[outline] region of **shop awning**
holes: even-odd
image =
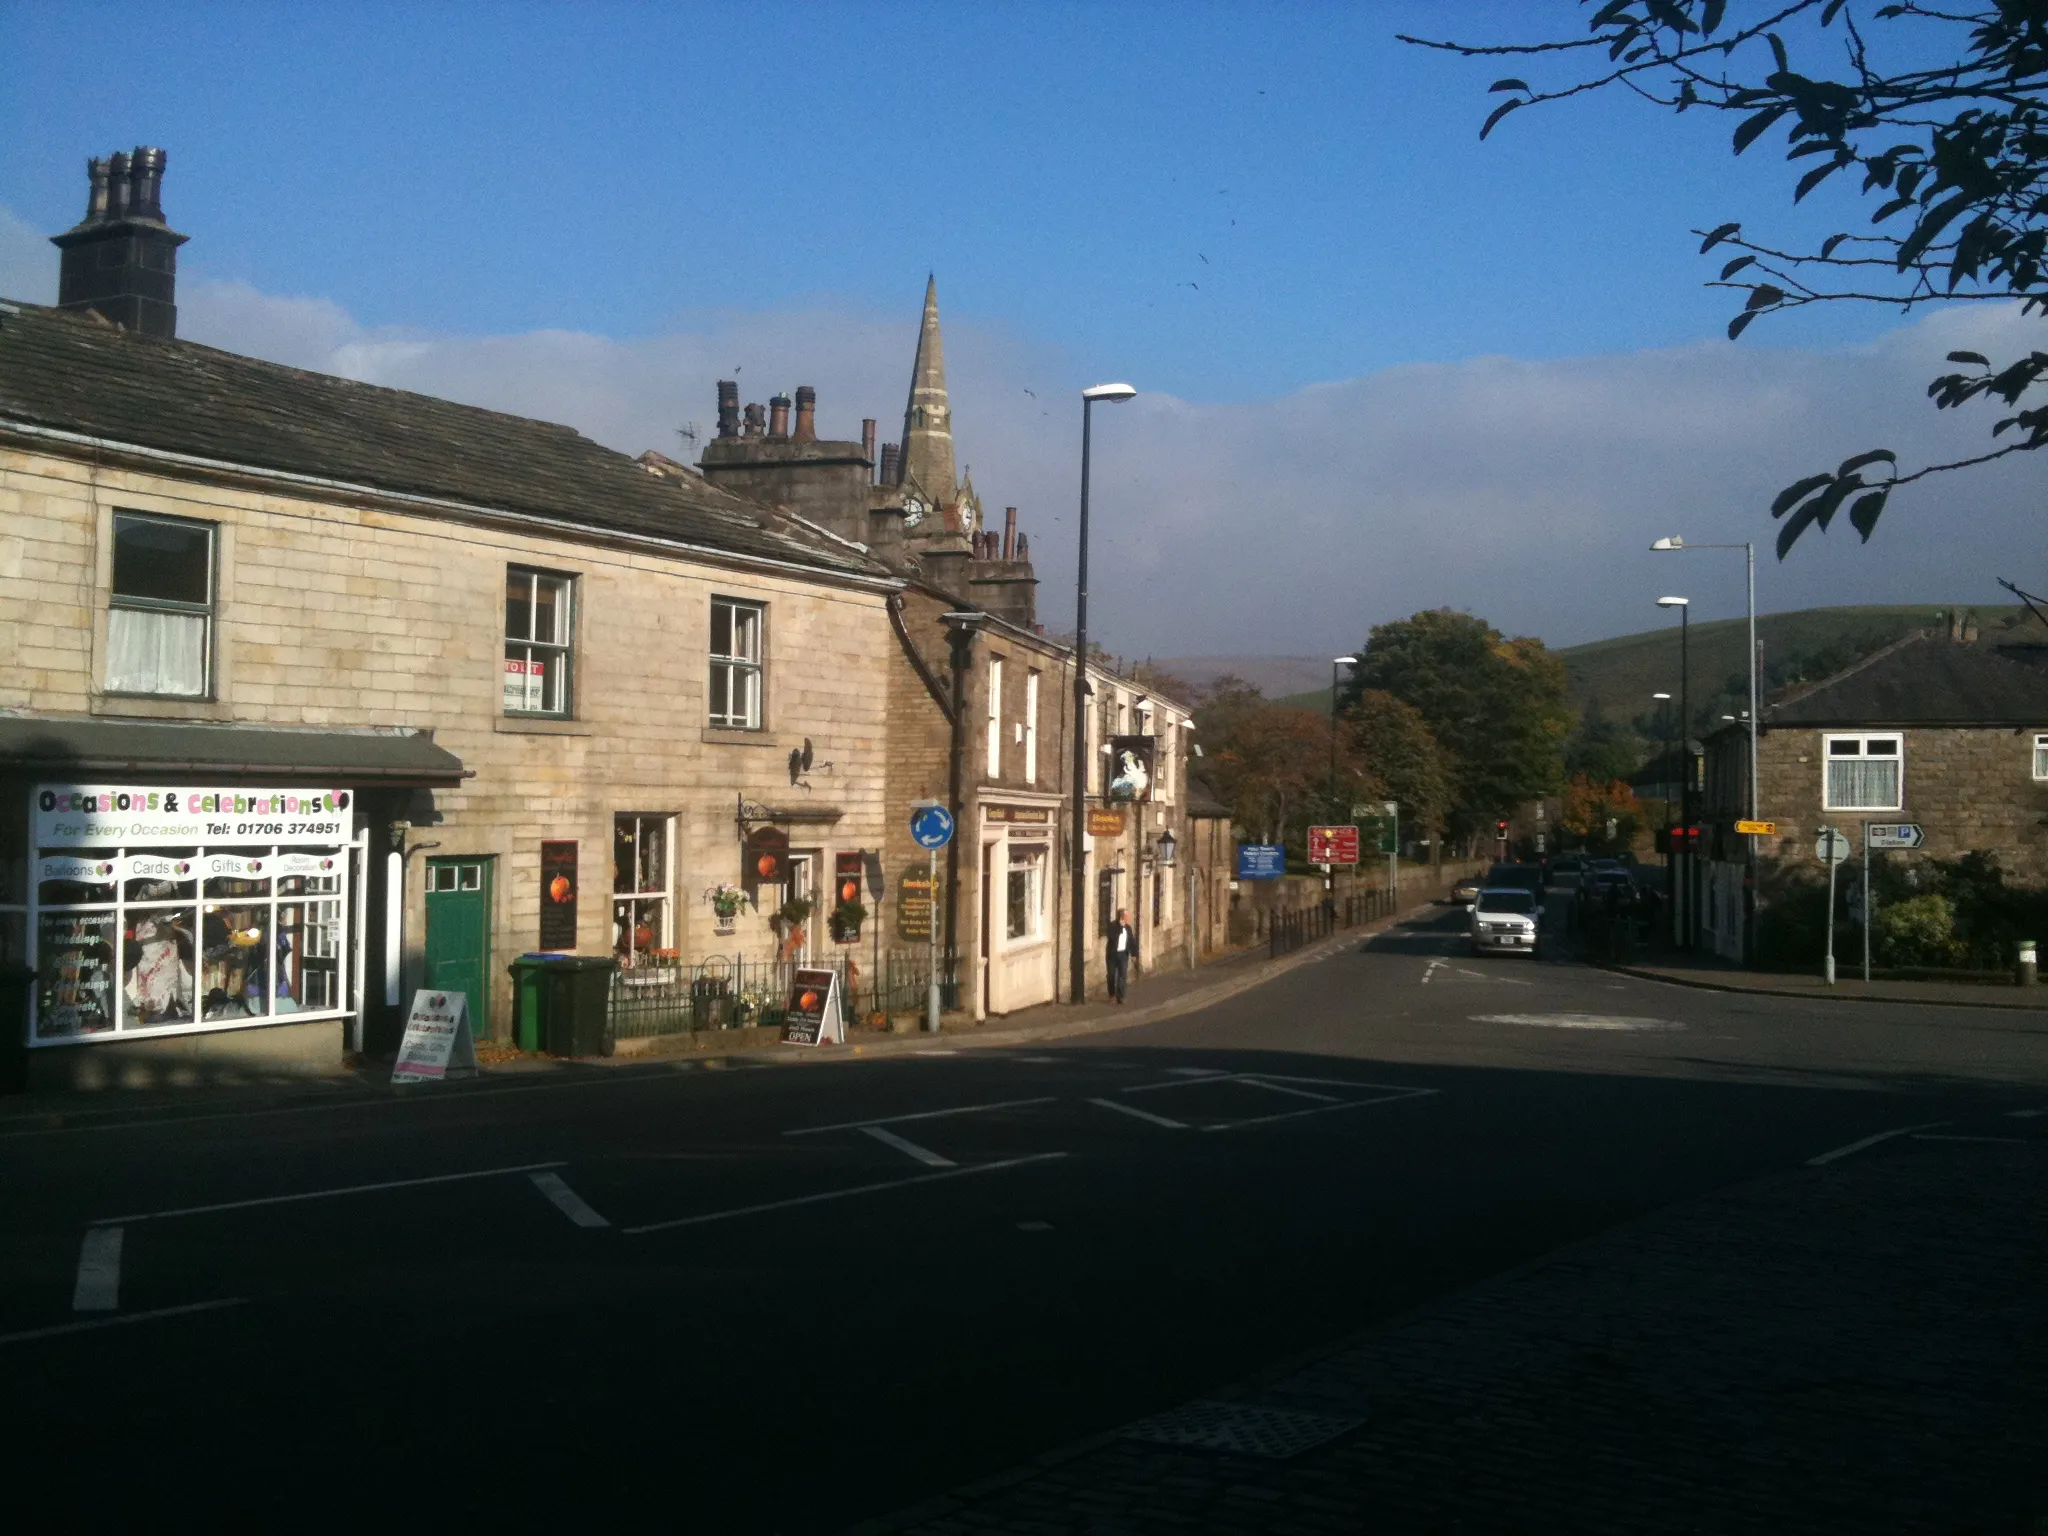
[[[0,773],[81,781],[94,776],[172,773],[303,779],[350,786],[454,787],[469,775],[460,759],[434,743],[430,732],[406,729],[331,730],[81,718],[0,716]]]

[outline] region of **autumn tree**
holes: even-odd
[[[1222,677],[1210,685],[1196,711],[1197,734],[1204,747],[1201,774],[1214,792],[1231,810],[1233,820],[1256,840],[1303,848],[1306,827],[1330,814],[1332,741],[1329,720],[1320,712],[1268,701],[1256,687],[1236,677]],[[1338,743],[1338,794],[1387,798],[1382,784],[1363,771],[1350,741],[1340,732]]]
[[[1537,638],[1509,638],[1472,615],[1439,608],[1373,627],[1343,700],[1354,709],[1369,691],[1386,693],[1414,710],[1442,750],[1450,789],[1445,823],[1454,834],[1471,831],[1519,803],[1554,792],[1562,778],[1561,744],[1571,725],[1564,665]]]
[[[1561,821],[1564,829],[1584,847],[1603,853],[1629,848],[1644,825],[1642,808],[1629,785],[1620,779],[1603,782],[1578,773],[1565,785],[1561,799]]]
[[[1750,0],[1591,0],[1580,33],[1513,45],[1403,39],[1475,58],[1514,59],[1550,72],[1538,84],[1510,75],[1490,86],[1505,97],[1484,119],[1482,138],[1519,108],[1615,89],[1678,112],[1730,113],[1735,154],[1781,133],[1796,203],[1833,180],[1876,205],[1864,230],[1840,230],[1810,246],[1751,233],[1740,220],[1699,229],[1702,250],[1727,256],[1714,282],[1743,296],[1727,330],[1732,340],[1759,318],[1822,303],[1878,303],[1903,309],[1959,301],[2018,300],[2026,316],[2048,311],[2048,0]],[[1787,486],[1772,503],[1781,560],[1802,534],[1846,508],[1851,526],[1867,542],[1894,489],[1921,478],[2048,446],[2048,407],[2038,388],[2048,376],[2048,351],[2033,348],[1999,360],[1961,350],[1948,356],[1961,370],[1934,378],[1927,391],[1940,410],[1985,402],[2000,409],[1990,431],[1998,445],[1959,460],[1902,470],[1892,450],[1871,448]]]
[[[1448,759],[1419,710],[1385,690],[1367,689],[1345,711],[1344,725],[1361,799],[1392,800],[1398,804],[1403,829],[1432,840],[1442,832],[1453,798],[1453,773]]]

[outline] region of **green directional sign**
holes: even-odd
[[[1394,855],[1398,850],[1398,806],[1396,802],[1361,802],[1352,804],[1350,811],[1351,819],[1358,825],[1361,845],[1375,847],[1381,855]]]

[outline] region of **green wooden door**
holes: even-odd
[[[477,1038],[489,1036],[489,1017],[492,879],[492,861],[487,858],[429,858],[426,867],[426,929],[423,985],[430,990],[460,991],[467,997],[472,1029]]]

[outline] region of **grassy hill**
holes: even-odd
[[[1949,606],[1932,604],[1905,606],[1852,606],[1808,609],[1758,616],[1758,633],[1767,683],[1766,694],[1793,682],[1819,679],[1915,629],[1946,626]],[[1652,714],[1654,692],[1679,693],[1680,637],[1676,623],[1653,630],[1564,648],[1557,652],[1567,667],[1572,705],[1582,713],[1595,707],[1622,726]],[[1695,714],[1711,718],[1746,707],[1744,674],[1745,620],[1705,621],[1690,628],[1690,676]],[[1987,640],[2004,627],[2024,625],[2039,639],[2041,628],[2020,605],[1990,605],[1971,608]],[[1326,687],[1285,697],[1276,701],[1325,712],[1330,704]]]

